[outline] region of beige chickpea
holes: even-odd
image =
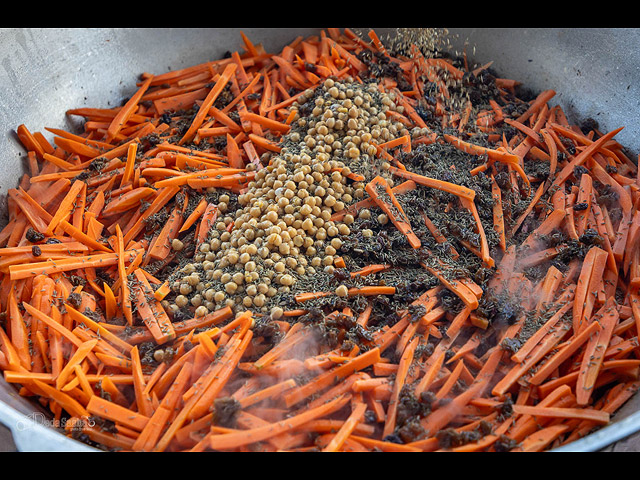
[[[181,308],[185,307],[188,303],[188,300],[186,296],[182,295],[178,295],[175,300],[175,304],[179,307]]]
[[[237,291],[238,287],[238,286],[235,282],[231,281],[227,283],[224,286],[226,293],[231,294],[233,294]]]
[[[289,286],[293,285],[295,281],[293,277],[292,276],[288,274],[284,274],[280,279],[280,284],[285,286]]]
[[[279,253],[280,253],[283,255],[289,255],[291,251],[291,248],[289,243],[282,243],[278,248]]]
[[[343,297],[343,298],[348,296],[348,289],[345,285],[341,285],[336,288],[335,292],[339,297]]]
[[[326,205],[328,207],[333,207],[336,203],[337,200],[336,199],[333,195],[327,195],[324,199],[324,205]]]
[[[172,240],[172,244],[171,245],[173,250],[177,251],[181,251],[184,247],[184,243],[180,240],[176,238]]]
[[[270,316],[273,320],[277,320],[281,318],[282,317],[284,312],[282,308],[278,306],[276,306],[272,308],[270,312]]]
[[[371,211],[367,209],[362,209],[358,214],[358,216],[360,219],[367,220],[371,218]]]
[[[264,306],[266,302],[266,298],[264,294],[260,293],[261,294],[257,294],[253,299],[253,304],[257,307],[262,307]]]
[[[350,234],[350,228],[345,224],[342,224],[338,225],[338,228],[340,235],[346,236]]]
[[[228,260],[229,264],[234,265],[238,262],[239,258],[239,256],[237,252],[233,251],[227,254],[227,262]]]

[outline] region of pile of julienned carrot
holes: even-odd
[[[493,75],[489,65],[473,66],[464,54],[456,59],[412,45],[385,45],[372,30],[361,36],[349,29],[328,29],[308,38],[297,38],[274,55],[242,34],[244,49],[225,58],[166,73],[142,75],[134,94],[118,108],[75,108],[66,113],[86,119],[81,134],[47,127],[54,140],[21,124],[16,131],[26,150],[29,171],[8,194],[8,224],[0,232],[0,368],[19,393],[47,407],[65,434],[103,449],[147,451],[539,451],[570,443],[609,423],[613,414],[639,387],[640,171],[614,138],[619,129],[601,133],[595,125],[572,125],[547,90],[528,100],[518,98],[520,83]],[[341,276],[335,291],[297,291],[282,282],[277,310],[243,308],[232,302],[216,304],[216,293],[198,290],[205,280],[190,273],[176,286],[174,273],[189,263],[192,272],[223,261],[209,250],[230,240],[238,227],[227,210],[258,190],[276,203],[291,172],[279,154],[300,139],[314,156],[356,151],[364,171],[356,172],[348,161],[327,170],[320,162],[295,182],[321,182],[338,170],[332,190],[348,192],[326,220],[327,229],[349,223],[357,240],[400,235],[436,284],[420,286],[403,305],[400,288],[380,280],[397,266],[342,257],[336,242],[323,273]],[[486,181],[487,193],[456,183],[455,176],[433,176],[407,168],[411,154],[447,148],[475,167],[464,173]],[[369,84],[392,100],[393,108],[376,107],[383,138],[364,130],[343,104],[318,112],[304,102],[329,97],[358,106],[352,91]],[[424,211],[417,215],[404,198],[414,192],[446,198],[442,213],[467,219],[476,241],[454,237]],[[303,206],[310,212],[325,198],[314,192],[313,202],[290,202],[291,224],[274,218],[280,237],[295,240],[297,214]],[[478,258],[484,276],[456,270],[455,258]],[[173,309],[184,285],[203,295]],[[237,281],[232,291],[249,291],[254,265]],[[464,87],[482,83],[489,95],[464,95]],[[477,207],[480,195],[491,195],[491,215]],[[499,299],[517,299],[518,309],[506,314]],[[258,266],[273,267],[287,256],[282,251]],[[317,134],[326,140],[320,152]]]

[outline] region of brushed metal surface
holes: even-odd
[[[219,58],[227,51],[243,47],[238,28],[207,29],[95,28],[0,28],[0,212],[4,215],[4,200],[7,189],[15,186],[24,170],[23,161],[25,154],[14,133],[17,126],[23,123],[31,130],[42,131],[46,127],[73,129],[80,126],[65,115],[66,109],[85,106],[106,107],[118,105],[135,90],[134,80],[141,72],[160,73]],[[558,93],[551,103],[561,105],[573,120],[592,118],[599,122],[602,130],[610,130],[620,126],[626,127],[616,138],[629,149],[631,158],[636,158],[640,149],[640,57],[640,29],[613,29],[451,28],[452,44],[461,51],[466,46],[468,56],[481,64],[493,61],[492,68],[502,76],[518,80],[534,90],[553,88]],[[0,422],[10,428],[17,449],[23,451],[43,450],[82,451],[91,449],[56,432],[42,421],[36,406],[16,393],[15,389],[0,377]],[[600,450],[623,438],[628,438],[640,430],[640,398],[636,395],[615,417],[612,425],[569,446],[567,450],[590,451]],[[276,51],[297,36],[318,31],[310,28],[254,28],[241,29],[256,43],[263,43],[267,51]],[[394,29],[378,29],[378,34],[393,33]],[[7,221],[0,217],[0,227]]]

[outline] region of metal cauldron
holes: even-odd
[[[0,29],[0,213],[5,211],[4,201],[7,190],[16,186],[23,171],[24,150],[14,132],[19,123],[38,131],[46,127],[73,129],[78,126],[65,116],[65,109],[82,106],[104,107],[117,105],[135,90],[134,80],[142,72],[160,73],[220,58],[225,52],[244,48],[238,29],[181,29],[93,28],[89,29],[41,28]],[[604,131],[626,126],[615,138],[629,149],[630,158],[636,158],[640,149],[640,69],[640,29],[542,29],[532,28],[478,29],[450,29],[453,47],[461,52],[465,47],[470,58],[480,63],[494,62],[492,66],[501,76],[518,80],[534,90],[554,89],[558,92],[552,103],[560,103],[573,121],[594,118]],[[15,389],[0,377],[0,420],[11,432],[17,449],[23,451],[88,451],[90,447],[65,437],[51,427],[47,415],[37,405],[18,395]],[[587,451],[600,450],[640,430],[639,398],[635,397],[614,416],[612,424],[560,450]],[[267,51],[275,52],[298,35],[316,33],[312,28],[247,28],[242,30],[256,43],[262,43]],[[393,34],[394,29],[376,29],[379,35]],[[6,219],[0,219],[0,226],[6,224]]]

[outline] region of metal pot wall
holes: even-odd
[[[143,72],[160,73],[219,58],[228,50],[243,49],[239,29],[60,29],[25,28],[0,30],[0,196],[0,212],[4,212],[4,200],[7,189],[15,187],[23,171],[24,150],[13,131],[21,123],[34,130],[52,127],[71,129],[75,127],[64,112],[71,107],[116,105],[134,91],[133,79]],[[453,47],[461,52],[465,47],[469,57],[479,63],[494,62],[492,66],[501,76],[518,80],[534,90],[553,88],[558,92],[552,103],[559,103],[575,122],[588,118],[594,118],[604,131],[626,126],[616,139],[629,148],[630,158],[636,158],[640,149],[640,54],[636,46],[640,44],[640,29],[454,29],[450,31]],[[47,416],[38,406],[19,396],[14,387],[0,378],[0,423],[6,425],[11,432],[17,449],[23,451],[67,451],[90,450],[86,445],[67,438],[52,429]],[[611,425],[565,448],[569,450],[588,451],[599,450],[640,430],[639,400],[636,395],[615,417]],[[298,35],[314,33],[315,29],[247,28],[242,30],[256,43],[263,43],[267,51],[275,52]],[[395,29],[376,29],[380,36],[393,33]],[[0,227],[7,222],[0,217]]]

